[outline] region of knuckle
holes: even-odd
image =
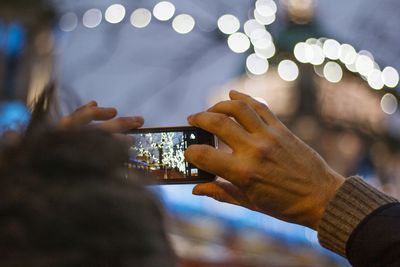
[[[254,155],[255,158],[261,160],[261,161],[265,159],[270,158],[274,151],[276,151],[276,145],[273,143],[266,145],[259,145],[255,147],[253,151]]]
[[[220,114],[216,114],[211,123],[212,123],[214,127],[224,127],[228,124],[231,119],[226,115]]]
[[[247,109],[249,108],[248,104],[244,101],[242,100],[238,100],[237,99],[236,104],[239,109]]]
[[[188,151],[187,152],[190,158],[190,159],[193,163],[197,163],[200,164],[205,162],[207,158],[208,153],[208,149],[207,148],[203,146],[199,146],[194,149],[188,149]]]
[[[92,118],[96,116],[98,112],[98,109],[95,107],[87,107],[84,111],[84,113],[87,117]]]

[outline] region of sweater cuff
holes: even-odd
[[[398,201],[395,199],[379,191],[367,183],[360,177],[349,177],[338,190],[333,198],[331,199],[326,208],[318,229],[318,238],[321,245],[326,248],[342,256],[346,257],[346,244],[352,232],[363,219],[369,214],[381,206]]]

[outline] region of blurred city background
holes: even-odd
[[[398,110],[400,57],[399,1],[346,0],[173,0],[167,1],[145,0],[1,0],[0,6],[0,131],[23,128],[29,119],[29,107],[49,81],[55,80],[57,85],[57,101],[61,114],[67,114],[92,99],[98,101],[99,105],[116,107],[121,115],[141,115],[145,117],[145,127],[185,125],[188,114],[201,111],[221,100],[227,99],[229,90],[234,89],[247,93],[266,103],[297,135],[317,150],[335,170],[344,175],[360,174],[369,182],[393,196],[400,197],[400,114]],[[302,227],[282,222],[261,214],[201,197],[191,196],[192,186],[163,186],[151,188],[160,196],[167,210],[169,236],[183,266],[328,266],[348,266],[347,261],[330,253],[318,244],[316,232]]]

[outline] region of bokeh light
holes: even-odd
[[[235,32],[237,33],[234,33],[228,37],[228,45],[231,50],[236,53],[243,53],[247,51],[250,47],[250,41],[248,37],[243,33],[239,32]]]
[[[271,42],[269,46],[263,48],[259,48],[255,47],[254,48],[255,53],[260,57],[266,59],[272,58],[275,55],[276,51],[275,45]]]
[[[313,53],[312,49],[309,48],[309,45],[303,42],[299,42],[301,43],[297,43],[294,48],[294,55],[297,60],[302,63],[307,63],[309,62],[310,54],[311,52],[311,57]]]
[[[341,47],[338,41],[331,39],[327,39],[323,44],[323,51],[326,57],[330,59],[335,60],[339,59],[339,55],[340,47]]]
[[[85,27],[90,28],[94,28],[101,24],[102,18],[102,13],[99,9],[93,8],[94,9],[90,9],[84,13],[82,20],[82,23]]]
[[[316,65],[320,65],[324,62],[325,58],[325,56],[323,52],[323,50],[319,45],[315,44],[309,46],[311,47],[312,51],[312,56],[310,60],[309,60],[311,64]],[[306,57],[308,56],[306,52]]]
[[[396,87],[399,83],[399,74],[397,70],[392,67],[388,66],[383,69],[382,73],[384,84],[388,87],[392,88]]]
[[[382,75],[382,72],[376,69],[373,69],[369,74],[367,80],[370,87],[376,90],[379,90],[383,88],[384,87],[384,83]]]
[[[130,21],[133,26],[138,28],[142,28],[146,27],[150,23],[152,16],[150,10],[143,8],[139,8],[134,11],[133,12],[130,18]]]
[[[59,26],[62,31],[66,32],[70,32],[74,30],[77,27],[78,23],[78,18],[76,14],[72,12],[70,12],[65,14],[60,18],[59,22]]]
[[[275,15],[277,11],[277,7],[276,3],[272,0],[257,0],[255,4],[256,9],[261,16],[268,17]]]
[[[254,11],[254,17],[256,21],[263,25],[269,25],[273,23],[276,19],[276,15],[274,13],[272,16],[266,17],[260,14],[256,8]]]
[[[353,46],[352,46],[348,44],[343,44],[340,46],[339,53],[339,58],[341,62],[347,65],[349,65],[354,64],[357,58],[357,53]]]
[[[172,26],[175,31],[181,34],[186,34],[192,31],[195,25],[195,21],[193,17],[187,14],[180,14],[173,19]]]
[[[279,63],[278,68],[278,73],[281,78],[285,81],[292,81],[296,80],[299,74],[299,70],[297,65],[296,64],[296,63],[291,60],[283,60]]]
[[[374,68],[374,61],[368,56],[363,54],[359,54],[355,63],[356,70],[362,75],[367,76]]]
[[[239,19],[235,16],[230,14],[225,14],[218,19],[217,24],[220,31],[225,34],[232,34],[238,31],[240,27],[240,23]]]
[[[250,38],[257,38],[258,35],[262,34],[263,30],[264,32],[266,31],[264,26],[255,20],[254,19],[250,19],[245,22],[243,28],[246,35]]]
[[[324,77],[329,81],[333,83],[337,83],[337,82],[341,81],[341,80],[343,76],[343,72],[341,67],[338,63],[334,62],[329,62],[325,64],[323,71]]]
[[[165,1],[163,1],[156,4],[153,9],[153,14],[155,18],[161,21],[167,21],[173,17],[175,13],[175,6],[171,2]]]
[[[261,58],[257,55],[254,53],[250,55],[249,55],[246,60],[246,66],[248,71],[252,74],[256,75],[260,75],[264,74],[268,71],[269,65],[268,61],[265,59]]]
[[[114,4],[110,6],[109,6],[106,11],[105,14],[105,20],[110,23],[113,24],[115,24],[121,22],[124,18],[126,13],[125,8],[125,7],[119,4]]]
[[[397,110],[398,106],[398,102],[396,98],[393,94],[388,93],[384,95],[381,100],[381,107],[383,112],[390,115],[395,113]]]

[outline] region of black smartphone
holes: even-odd
[[[209,182],[215,180],[216,176],[200,169],[185,160],[184,155],[185,150],[192,144],[205,144],[216,147],[217,143],[216,139],[214,135],[199,128],[186,126],[180,127],[152,128],[142,128],[133,130],[126,134],[133,138],[133,143],[129,149],[129,160],[127,164],[128,168],[144,172],[150,176],[155,178],[155,183],[160,184],[185,184]]]

